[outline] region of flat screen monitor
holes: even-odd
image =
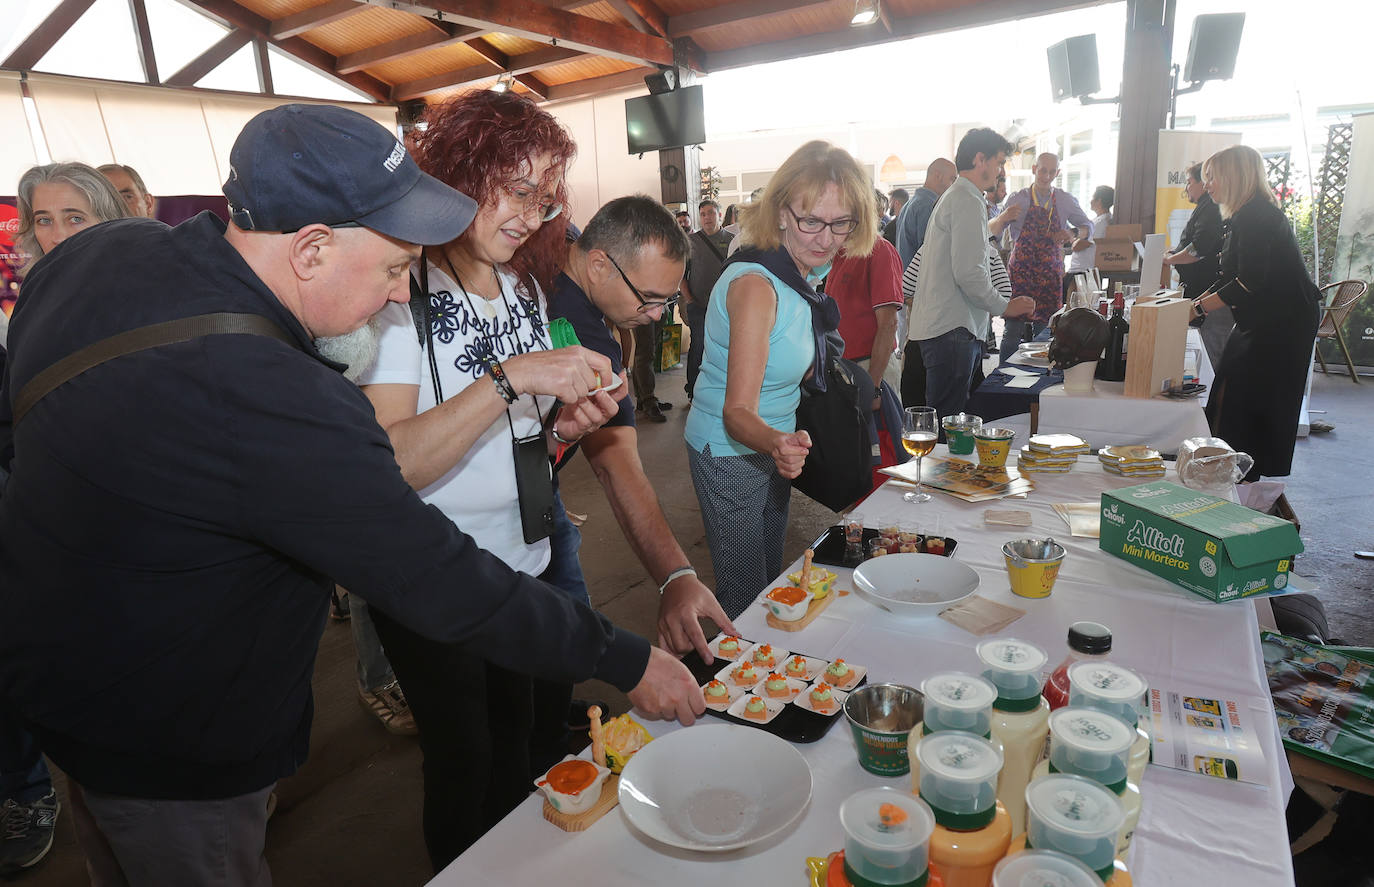
[[[704,121],[703,87],[699,85],[680,88],[669,92],[627,99],[625,103],[628,153],[635,154],[704,143],[706,139]]]

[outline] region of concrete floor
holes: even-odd
[[[277,884],[294,886],[421,885],[431,876],[420,834],[420,755],[416,741],[387,734],[356,701],[352,639],[346,624],[330,622],[324,629],[314,683],[316,711],[310,759],[302,770],[279,786],[280,805],[269,826],[268,855]],[[1299,441],[1288,494],[1300,519],[1307,552],[1298,562],[1298,571],[1319,580],[1334,634],[1349,643],[1374,646],[1374,614],[1368,604],[1374,587],[1374,562],[1354,560],[1353,550],[1374,548],[1374,504],[1369,441],[1374,440],[1374,379],[1357,386],[1346,377],[1316,375],[1311,406],[1337,430]],[[563,497],[571,511],[587,514],[581,558],[595,605],[621,625],[653,638],[657,592],[628,547],[585,460],[577,460],[562,476]],[[659,397],[676,404],[666,424],[641,427],[641,454],[674,531],[707,585],[711,584],[710,560],[688,471],[682,435],[685,417],[681,370],[659,375]],[[18,884],[73,887],[87,883],[68,814],[62,814],[51,856],[36,870],[15,879]],[[785,557],[796,557],[834,518],[834,513],[794,494]],[[1320,847],[1305,854],[1298,872],[1302,887],[1354,882],[1329,877],[1336,870],[1317,856]],[[606,699],[618,713],[627,707],[623,696],[603,684],[583,687],[581,695]],[[1344,843],[1326,854],[1348,866],[1350,852]]]

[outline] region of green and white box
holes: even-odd
[[[1102,493],[1099,548],[1214,601],[1223,602],[1279,591],[1286,587],[1293,556],[1304,549],[1293,523],[1220,498],[1166,482],[1151,482]]]

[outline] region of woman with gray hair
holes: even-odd
[[[78,231],[101,222],[127,217],[129,213],[123,199],[102,173],[84,163],[66,162],[32,167],[21,176],[18,187],[19,225],[15,239],[19,249],[30,256],[25,272],[38,259]]]

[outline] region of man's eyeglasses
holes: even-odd
[[[854,232],[859,224],[858,220],[854,218],[843,218],[828,222],[819,218],[809,216],[805,217],[798,216],[788,205],[787,209],[794,219],[800,232],[810,234],[816,234],[829,227],[836,236],[844,237]]]
[[[644,294],[633,284],[614,258],[607,252],[607,257],[616,269],[628,287],[640,303],[640,312],[645,313],[660,308],[666,311],[671,308],[678,302],[679,298],[676,294],[669,298],[646,299]]]
[[[521,216],[526,215],[532,210],[537,210],[541,222],[548,222],[557,217],[563,211],[563,205],[547,197],[541,198],[534,192],[518,183],[504,183],[501,187],[506,194],[511,205],[518,208]]]

